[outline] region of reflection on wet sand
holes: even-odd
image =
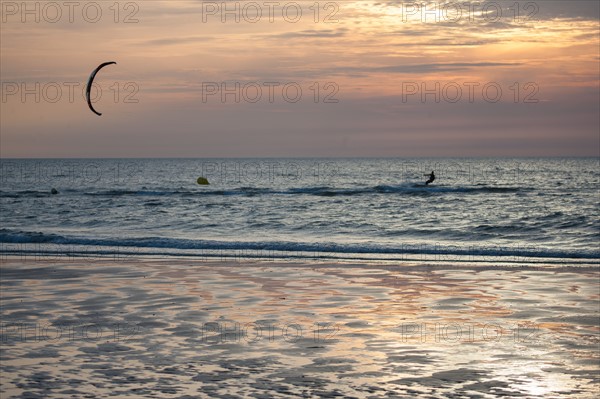
[[[599,351],[598,272],[566,268],[550,271],[468,267],[452,270],[402,266],[313,264],[258,264],[238,265],[149,260],[122,264],[108,262],[27,264],[14,260],[2,263],[1,397],[174,397],[383,397],[549,397],[588,398],[597,393]]]

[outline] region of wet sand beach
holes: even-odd
[[[595,269],[503,267],[359,264],[220,262],[146,259],[119,261],[102,260],[32,261],[10,258],[1,262],[1,398],[82,398],[131,397],[163,398],[324,397],[372,398],[593,398],[600,388],[599,272]]]

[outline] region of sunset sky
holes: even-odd
[[[0,77],[2,84],[0,156],[5,157],[190,157],[457,156],[599,156],[600,60],[599,1],[541,1],[447,2],[415,3],[396,0],[318,2],[319,14],[315,13],[315,1],[279,2],[279,6],[263,1],[119,1],[75,2],[71,9],[62,2],[28,2],[30,9],[23,11],[21,2],[2,1]],[[117,61],[100,72],[95,80],[103,94],[93,104],[103,115],[98,117],[89,110],[82,93],[91,70],[104,61]],[[234,94],[213,93],[222,83],[240,95],[238,104]],[[255,100],[260,87],[263,98]],[[76,95],[69,99],[70,86]],[[287,101],[281,88],[287,87]],[[431,93],[421,96],[423,87]],[[298,86],[303,96],[296,96]]]

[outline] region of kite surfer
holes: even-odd
[[[425,185],[429,185],[429,184],[434,182],[436,178],[433,170],[430,175],[425,175],[423,176],[428,176],[429,178],[430,179],[425,182]]]

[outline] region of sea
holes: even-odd
[[[162,159],[0,159],[0,256],[47,260],[115,259],[119,261],[142,257],[180,257],[207,261],[250,262],[376,262],[440,264],[522,265],[531,264],[593,267],[600,264],[600,160],[596,158],[363,158]],[[424,184],[433,170],[437,179],[430,185]],[[209,185],[197,184],[199,176],[208,179]]]

